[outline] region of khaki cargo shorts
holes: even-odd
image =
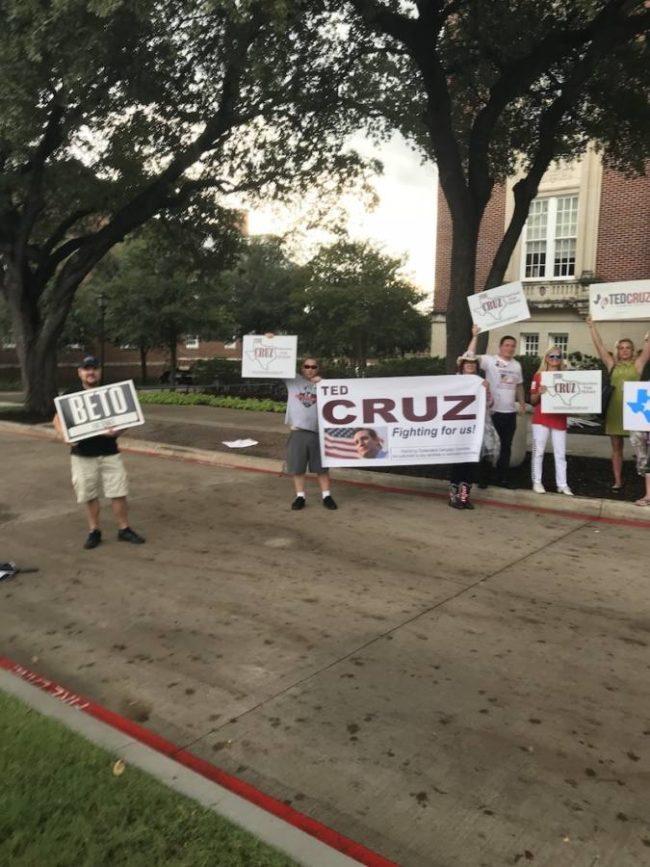
[[[71,466],[72,482],[78,503],[84,503],[99,498],[103,490],[104,496],[111,499],[128,496],[128,483],[126,471],[120,454],[94,457],[83,457],[76,455],[71,455]]]

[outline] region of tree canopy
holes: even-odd
[[[231,262],[243,242],[233,221],[230,231],[225,231],[220,223],[220,234],[196,231],[180,222],[154,219],[105,258],[78,295],[75,308],[80,310],[82,322],[98,323],[97,300],[101,293],[106,304],[105,337],[115,344],[132,346],[140,351],[144,378],[146,378],[146,355],[152,348],[162,348],[169,352],[172,382],[176,371],[176,346],[185,335],[195,335],[205,339],[231,338],[233,331],[233,320],[223,289],[221,277],[224,267]]]
[[[477,0],[348,0],[349,29],[346,34],[355,57],[355,72],[343,97],[348,105],[363,100],[377,128],[395,127],[438,165],[440,183],[452,217],[451,294],[448,316],[448,360],[453,359],[468,337],[470,320],[466,298],[475,288],[477,242],[480,223],[495,186],[519,168],[524,172],[514,187],[514,210],[484,287],[500,283],[543,174],[554,160],[582,154],[589,140],[603,148],[609,165],[641,172],[650,139],[650,49],[647,37],[650,12],[643,0],[492,0],[488,3]]]
[[[425,349],[429,343],[430,319],[416,307],[424,298],[400,272],[403,263],[400,259],[386,255],[369,243],[343,239],[321,249],[306,267],[304,287],[296,297],[303,312],[299,332],[302,342],[315,354],[350,357],[361,367],[365,367],[368,357]]]
[[[286,253],[281,239],[274,237],[249,238],[234,267],[223,274],[222,281],[229,309],[234,322],[233,336],[240,337],[245,334],[285,331],[296,325],[300,313],[296,296],[302,284],[303,271]]]
[[[111,248],[158,213],[192,209],[198,214],[211,196],[238,192],[281,198],[319,184],[326,194],[359,177],[360,160],[341,145],[355,124],[351,115],[336,112],[343,63],[335,76],[321,63],[324,52],[335,59],[344,51],[327,25],[326,11],[266,0],[214,0],[206,5],[189,0],[116,0],[104,5],[87,0],[35,5],[21,0],[5,0],[0,45],[0,288],[10,307],[29,408],[46,412],[55,390],[55,347],[78,286]]]

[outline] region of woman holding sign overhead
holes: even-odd
[[[605,433],[610,436],[612,448],[612,464],[614,479],[612,491],[619,494],[623,486],[622,475],[624,438],[627,434],[623,427],[623,400],[625,382],[639,381],[644,368],[650,359],[650,344],[647,333],[642,351],[635,358],[635,349],[632,340],[623,337],[616,342],[614,355],[607,350],[591,316],[586,319],[590,331],[592,340],[597,352],[608,372],[613,389],[606,412]]]

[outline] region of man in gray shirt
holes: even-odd
[[[291,431],[287,446],[287,472],[292,475],[295,491],[295,498],[291,506],[292,510],[301,510],[306,506],[305,475],[307,469],[316,474],[321,491],[323,507],[333,510],[338,508],[330,492],[330,483],[328,470],[323,467],[321,461],[318,427],[316,384],[321,380],[319,362],[313,358],[307,358],[302,361],[299,375],[294,379],[285,381],[288,394],[285,421]]]

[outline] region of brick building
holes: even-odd
[[[178,368],[182,371],[189,369],[197,360],[217,357],[231,359],[235,365],[241,358],[241,342],[226,343],[219,341],[204,341],[188,335],[177,347]],[[114,382],[132,378],[138,383],[141,378],[140,356],[138,350],[128,347],[117,347],[107,342],[104,347],[104,382]],[[58,379],[60,388],[77,383],[76,369],[83,354],[91,353],[101,357],[101,347],[96,343],[85,346],[70,346],[59,352],[58,367]],[[20,381],[20,371],[14,346],[8,338],[0,343],[0,383],[16,383]],[[169,362],[167,353],[161,350],[152,350],[147,357],[147,377],[150,382],[159,380],[164,371],[169,371]]]
[[[554,342],[568,352],[594,353],[585,319],[588,313],[589,283],[597,281],[610,282],[650,278],[650,172],[640,178],[629,178],[603,166],[600,156],[590,148],[579,161],[554,166],[544,175],[537,197],[531,204],[528,220],[509,263],[503,282],[522,280],[532,319],[490,332],[490,352],[505,332],[517,337],[520,354],[538,355]],[[451,219],[444,195],[439,189],[435,287],[431,354],[445,356],[445,318],[449,289],[451,242]],[[496,190],[487,208],[482,222],[478,248],[476,290],[483,288],[492,259],[510,219],[513,206],[512,188],[518,177],[514,176]],[[641,321],[599,323],[599,330],[608,346],[623,336],[630,337],[639,345],[650,323]]]

